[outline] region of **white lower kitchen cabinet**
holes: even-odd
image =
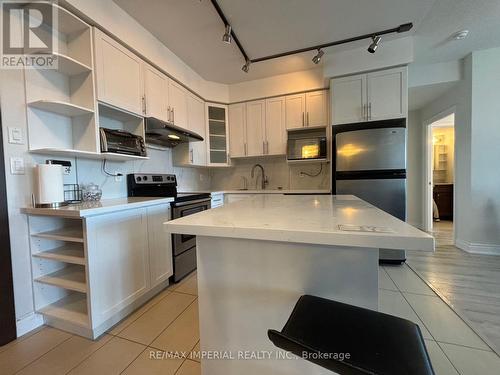
[[[224,193],[220,192],[214,193],[213,191],[211,194],[211,208],[215,208],[220,207],[224,205]]]
[[[101,335],[127,315],[168,285],[169,277],[173,274],[171,241],[162,224],[170,219],[170,203],[162,203],[143,206],[100,214],[79,217],[75,212],[54,209],[52,214],[28,208],[31,245],[35,308],[37,312],[43,315],[45,324],[93,339]]]

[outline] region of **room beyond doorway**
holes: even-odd
[[[454,111],[449,111],[435,118],[426,126],[427,140],[426,144],[427,148],[427,156],[426,171],[427,181],[425,205],[426,205],[426,230],[433,233],[441,227],[453,228],[453,223],[455,208],[454,200],[455,192],[455,115]],[[435,223],[441,223],[441,226],[436,226]]]

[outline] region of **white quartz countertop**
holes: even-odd
[[[172,202],[174,198],[140,197],[125,197],[127,198],[106,199],[96,202],[85,202],[78,204],[74,204],[57,208],[36,208],[32,207],[22,208],[21,212],[32,215],[56,216],[65,217],[73,217],[75,218],[86,217],[120,211],[145,207]]]
[[[174,220],[165,223],[167,232],[207,236],[250,239],[315,244],[429,251],[434,251],[434,237],[394,217],[366,202],[352,195],[280,195],[260,194],[241,201],[224,205],[224,206]]]
[[[236,189],[238,190],[233,190],[203,191],[183,191],[179,193],[200,193],[223,194],[295,194],[299,195],[304,194],[302,195],[321,194],[330,194],[330,190],[325,189],[323,190],[306,190],[294,189],[288,190],[284,189],[278,190],[280,189],[252,190],[246,190]]]

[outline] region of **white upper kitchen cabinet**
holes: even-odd
[[[260,156],[266,154],[265,149],[266,144],[264,139],[265,127],[265,100],[257,100],[257,101],[246,102],[246,134],[247,152],[247,156]]]
[[[319,90],[306,93],[296,94],[286,96],[285,103],[285,113],[286,129],[294,129],[306,127],[317,127],[321,126],[326,127],[328,122],[328,92],[325,90]]]
[[[229,132],[230,137],[229,139],[230,153],[230,157],[242,157],[246,156],[247,149],[246,138],[246,103],[239,103],[237,104],[233,104],[228,106],[229,127],[230,131]]]
[[[144,63],[143,66],[144,88],[145,104],[146,117],[154,117],[168,122],[169,111],[168,113],[168,94],[169,78],[164,74],[148,64]]]
[[[208,142],[207,147],[208,157],[207,166],[226,167],[230,165],[229,155],[229,147],[228,143],[229,139],[228,128],[228,106],[214,103],[206,103],[207,135]]]
[[[399,67],[365,74],[331,79],[332,105],[333,125],[359,122],[374,121],[397,118],[407,117],[408,106],[407,67]]]
[[[286,97],[278,97],[274,98],[266,99],[266,123],[265,130],[266,154],[275,155],[286,154],[286,140],[285,107]]]
[[[333,79],[331,81],[330,90],[331,88],[332,108],[332,112],[333,124],[353,123],[366,121],[366,74],[358,75]]]
[[[396,118],[407,117],[408,105],[407,71],[407,67],[403,67],[370,73],[367,76],[367,93],[368,115],[368,120],[372,121]]]
[[[143,93],[142,60],[122,45],[99,30],[94,28],[96,76],[95,78],[97,89],[97,94],[98,100],[139,115],[144,115]]]
[[[200,135],[205,140],[194,142],[189,142],[190,163],[195,166],[206,166],[207,162],[207,149],[206,130],[205,109],[205,105],[204,101],[193,94],[189,94],[187,99],[188,103],[188,129]]]
[[[177,126],[184,128],[188,128],[188,119],[187,96],[187,90],[182,86],[173,80],[169,80],[169,104],[171,113],[170,122]]]
[[[305,95],[306,99],[306,116],[305,123],[307,127],[318,127],[322,126],[324,127],[328,125],[328,91],[324,90],[320,91],[307,92]]]
[[[286,129],[292,129],[301,128],[305,126],[305,94],[301,93],[303,94],[288,95],[285,100],[286,116]]]

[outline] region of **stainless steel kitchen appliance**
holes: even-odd
[[[115,153],[139,156],[147,156],[145,143],[143,137],[123,130],[103,128],[101,126],[100,131],[100,138],[101,152],[106,153]]]
[[[404,221],[406,220],[406,119],[396,119],[391,120],[333,126],[333,144],[335,163],[335,171],[333,179],[333,190],[337,194],[352,194],[370,203],[396,217]],[[398,250],[380,249],[380,262],[385,263],[403,263],[406,259],[406,250]]]
[[[211,198],[210,193],[194,193],[178,194],[176,176],[172,174],[128,174],[127,178],[128,196],[133,197],[143,196],[144,197],[172,197],[176,199],[171,204],[171,219],[175,219],[207,210],[211,208]],[[196,236],[185,234],[172,234],[172,239],[173,268],[174,272],[172,279],[176,283],[196,269]]]
[[[325,128],[316,129],[312,128],[307,128],[303,129],[292,129],[287,131],[287,161],[310,160],[327,160],[327,140]]]

